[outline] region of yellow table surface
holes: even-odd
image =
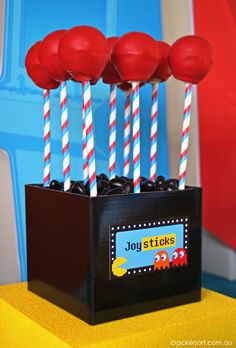
[[[12,285],[0,286],[0,348],[12,348],[61,347],[88,347],[131,348],[136,347],[150,348],[162,348],[174,346],[206,346],[206,341],[233,341],[232,345],[228,343],[231,347],[236,347],[236,300],[205,289],[202,290],[202,301],[169,309],[159,311],[95,326],[91,326],[45,300],[27,291],[26,282]],[[190,343],[198,340],[200,343]],[[214,342],[210,344],[215,346]]]

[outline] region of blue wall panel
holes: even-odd
[[[95,26],[101,30],[106,36],[119,35],[131,30],[144,31],[152,35],[157,39],[162,38],[160,11],[160,2],[156,0],[143,1],[107,0],[92,1],[72,0],[63,1],[49,0],[34,1],[26,0],[8,0],[6,5],[5,36],[3,72],[0,82],[0,103],[1,107],[0,118],[0,148],[4,148],[10,156],[15,204],[20,262],[21,266],[22,280],[26,280],[27,276],[26,267],[25,231],[24,188],[25,183],[42,182],[43,164],[43,138],[42,91],[35,86],[26,75],[24,67],[24,57],[30,46],[51,31],[83,24]],[[97,172],[107,171],[108,165],[108,127],[109,105],[109,87],[100,82],[92,88],[97,165]],[[69,124],[72,159],[71,157],[72,179],[78,179],[82,177],[81,152],[81,86],[71,82],[69,86]],[[52,129],[52,177],[62,179],[62,172],[61,137],[60,124],[59,91],[52,91],[51,105]],[[143,175],[148,175],[149,169],[149,139],[151,87],[147,85],[141,89],[141,107],[142,147],[141,162]],[[160,92],[160,117],[158,145],[159,149],[158,161],[159,173],[168,175],[168,161],[165,116],[165,88],[161,85]],[[119,91],[118,96],[118,174],[122,172],[123,102],[123,93]]]

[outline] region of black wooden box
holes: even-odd
[[[77,316],[90,324],[95,324],[201,300],[201,188],[188,187],[184,190],[108,196],[90,197],[43,188],[39,185],[26,185],[27,252],[28,264],[28,289]]]

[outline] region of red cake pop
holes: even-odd
[[[52,78],[47,72],[41,64],[39,58],[39,54],[38,56],[40,45],[41,45],[41,41],[39,41],[33,45],[29,50],[26,56],[25,60],[25,64],[27,72],[29,76],[38,87],[45,89],[54,89],[58,87],[59,83]]]
[[[189,35],[181,38],[176,41],[170,49],[169,54],[169,61],[173,75],[177,79],[186,82],[185,91],[185,97],[184,110],[180,156],[179,177],[179,189],[185,189],[186,179],[187,161],[189,141],[190,117],[192,94],[192,84],[197,84],[207,75],[213,63],[213,51],[209,43],[205,39],[198,36]]]
[[[114,46],[112,54],[112,61],[120,76],[123,81],[148,81],[151,77],[156,68],[160,61],[160,53],[156,46],[155,40],[149,35],[145,33],[139,32],[131,32],[122,36],[117,42]]]
[[[78,81],[87,81],[99,79],[107,63],[109,56],[109,50],[106,38],[98,29],[88,26],[77,26],[65,32],[60,41],[58,50],[61,61],[66,70]]]
[[[190,83],[195,84],[199,83],[208,73],[212,66],[214,61],[213,56],[213,52],[212,48],[208,42],[204,38],[197,36],[193,35],[189,35],[179,39],[174,43],[170,49],[169,54],[169,61],[172,72],[174,77],[179,80]]]
[[[119,75],[116,69],[114,67],[111,58],[112,51],[114,46],[117,42],[119,38],[117,37],[109,37],[111,38],[107,38],[107,41],[109,49],[109,58],[106,66],[101,76],[103,80],[104,83],[110,84],[114,84],[121,83],[121,80]]]
[[[160,49],[161,58],[159,64],[157,68],[153,74],[150,81],[153,82],[162,82],[167,80],[171,75],[172,74],[171,71],[168,59],[169,51],[170,47],[166,42],[162,41],[156,41],[158,46],[159,51]]]
[[[51,33],[44,38],[41,43],[39,50],[39,58],[40,62],[42,65],[53,78],[54,80],[59,81],[63,81],[67,80],[71,78],[71,76],[63,67],[58,55],[58,48],[61,37],[65,34],[66,30],[58,30]]]

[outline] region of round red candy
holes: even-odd
[[[59,30],[51,33],[44,38],[40,46],[39,51],[39,56],[40,62],[42,65],[52,77],[54,79],[58,81],[63,81],[67,80],[71,78],[71,76],[63,67],[58,55],[58,48],[61,37],[63,36],[66,31],[67,30]]]
[[[208,42],[204,38],[197,36],[191,35],[180,38],[176,41],[170,49],[169,54],[169,61],[173,76],[177,79],[186,82],[190,83],[195,84],[199,83],[208,73],[214,61],[212,48]]]
[[[122,80],[127,81],[142,81],[144,82],[149,80],[157,67],[160,61],[160,53],[157,48],[155,40],[149,35],[145,33],[139,32],[131,32],[122,36],[117,42],[114,46],[112,54],[112,61]]]
[[[153,82],[163,82],[167,80],[171,75],[172,74],[171,71],[168,59],[168,56],[170,47],[166,42],[162,41],[156,41],[157,44],[161,54],[161,59],[159,64],[157,68],[152,76],[150,81]]]
[[[25,64],[27,72],[29,76],[38,87],[45,89],[54,89],[58,87],[59,85],[60,84],[51,77],[40,63],[38,54],[40,45],[41,45],[41,41],[39,41],[30,48],[26,56],[25,60]]]
[[[78,81],[87,81],[99,79],[107,63],[109,56],[109,50],[106,38],[100,31],[95,28],[88,26],[77,26],[67,31],[61,38],[58,51],[60,59],[65,69]]]
[[[118,40],[120,38],[116,37],[111,37],[107,39],[107,41],[109,49],[109,58],[106,66],[102,74],[102,78],[104,83],[111,84],[115,84],[122,81],[121,80],[120,77],[118,73],[114,67],[112,62],[111,57],[112,51],[115,44]]]

